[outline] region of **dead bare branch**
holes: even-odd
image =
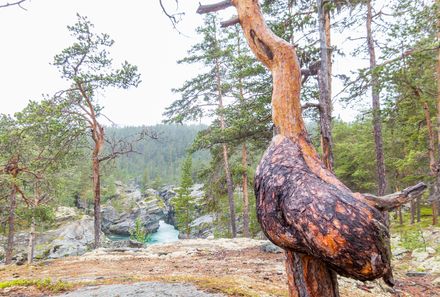
[[[19,0],[21,1],[10,2],[12,3],[7,2],[6,4],[0,4],[0,8],[4,8],[13,6],[17,6],[24,10],[28,10],[22,6],[22,2],[23,3],[28,0]]]
[[[199,14],[204,14],[219,11],[227,8],[231,6],[232,6],[232,4],[230,0],[226,0],[213,4],[205,5],[199,4],[199,6],[196,12]]]

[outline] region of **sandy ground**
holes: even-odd
[[[61,280],[73,283],[76,289],[93,285],[134,284],[145,282],[176,283],[192,284],[202,291],[213,293],[221,293],[227,296],[288,296],[283,253],[268,253],[261,250],[262,241],[243,239],[222,239],[218,240],[185,240],[172,244],[155,245],[144,249],[118,249],[110,250],[100,249],[79,257],[70,257],[58,260],[44,261],[34,265],[10,266],[0,268],[0,280],[50,278],[54,280]],[[431,284],[435,276],[407,277],[397,271],[396,276],[397,283],[396,292],[392,293],[382,282],[373,282],[363,283],[343,278],[339,280],[341,297],[421,296],[426,297],[440,296],[440,289]],[[0,296],[44,296],[52,294],[35,288],[18,288],[0,289]],[[185,295],[157,295],[152,296],[187,296]],[[150,296],[141,294],[132,296]],[[85,295],[66,295],[70,296],[87,296]],[[95,296],[109,296],[104,294]]]

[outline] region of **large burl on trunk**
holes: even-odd
[[[273,140],[262,160],[257,170],[255,184],[258,218],[265,233],[271,241],[287,250],[303,253],[320,259],[326,262],[330,268],[342,275],[349,276],[362,280],[371,280],[382,276],[390,270],[390,256],[386,247],[389,235],[386,227],[383,223],[383,218],[381,212],[358,199],[347,189],[339,187],[323,180],[309,168],[303,157],[304,153],[299,145],[284,136],[278,135]]]
[[[307,297],[339,297],[336,273],[360,280],[371,280],[382,277],[389,284],[393,286],[393,282],[388,245],[389,232],[381,211],[390,210],[421,194],[427,187],[422,183],[401,192],[383,197],[353,193],[326,168],[308,139],[302,116],[300,97],[301,73],[295,49],[291,44],[273,34],[266,25],[261,12],[258,0],[226,0],[216,4],[200,6],[198,12],[203,13],[216,11],[232,5],[237,9],[238,17],[222,24],[226,25],[240,23],[248,43],[256,57],[271,71],[273,76],[272,115],[275,128],[278,132],[262,159],[255,176],[255,188],[258,218],[263,230],[269,239],[286,251],[286,265],[290,296]]]

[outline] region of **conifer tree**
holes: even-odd
[[[195,216],[195,203],[194,199],[191,195],[191,188],[193,184],[192,175],[192,156],[189,154],[182,164],[180,186],[177,192],[177,196],[172,200],[176,215],[177,226],[180,231],[185,234],[186,238],[190,238],[191,227],[190,225],[193,220]]]

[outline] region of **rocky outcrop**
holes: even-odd
[[[59,258],[67,256],[81,255],[92,249],[94,241],[94,219],[85,215],[82,219],[67,224],[57,230],[57,237],[53,241],[48,244],[48,248],[38,251],[37,249],[37,256],[39,252],[47,253],[47,258]],[[101,232],[101,239],[104,240],[105,236]]]
[[[75,212],[75,218],[79,218],[72,222],[65,222],[66,217],[61,216],[57,222],[60,226],[56,229],[51,230],[41,233],[37,233],[36,237],[35,254],[35,259],[44,259],[48,258],[52,259],[70,256],[82,255],[92,248],[94,241],[94,222],[92,217],[83,215]],[[25,232],[16,233],[15,240],[15,247],[13,260],[19,264],[25,261],[27,257],[27,250],[29,237],[29,233]],[[0,244],[3,246],[6,239],[5,237],[0,237]],[[65,213],[73,213],[75,209],[64,209]],[[101,235],[103,241],[106,239],[103,233]],[[0,249],[0,260],[2,257]]]
[[[168,224],[175,226],[176,224],[175,216],[175,212],[174,208],[172,204],[172,200],[177,194],[174,187],[175,186],[169,185],[162,188],[158,191],[158,195],[162,200],[164,203],[166,207],[166,216],[164,221]]]
[[[193,221],[190,225],[191,230],[190,234],[191,238],[208,238],[209,236],[213,236],[213,230],[214,216],[211,214],[207,214],[209,215],[204,215],[200,217]]]
[[[203,184],[194,184],[191,188],[191,195],[195,200],[194,204],[196,205],[196,219],[191,223],[191,227],[190,238],[205,238],[212,237],[214,233],[213,222],[214,224],[214,214],[207,214],[203,213],[206,204],[205,193],[203,190]],[[178,188],[171,186],[166,186],[159,190],[159,196],[164,202],[166,206],[167,210],[167,216],[165,222],[172,225],[176,226],[175,219],[175,211],[173,207],[173,200],[177,195]],[[182,235],[181,238],[186,238],[186,235]]]
[[[101,210],[102,226],[102,230],[107,234],[130,235],[130,231],[134,228],[136,220],[139,219],[142,223],[148,233],[155,233],[159,227],[159,220],[166,220],[167,210],[165,203],[153,192],[149,191],[147,195],[143,195],[138,188],[128,187],[118,184],[117,185],[117,195],[102,206]]]

